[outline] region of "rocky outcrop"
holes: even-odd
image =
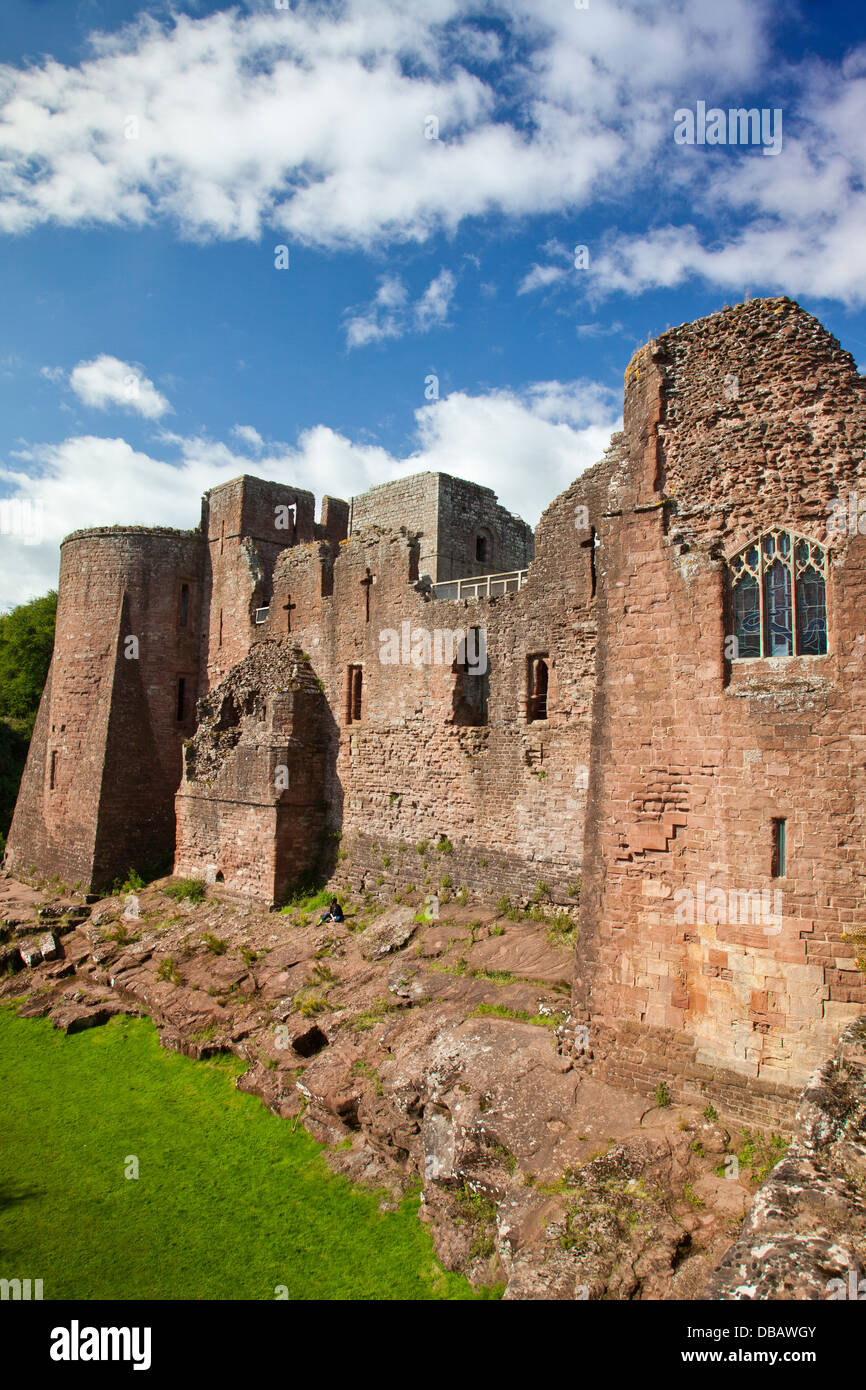
[[[796,1117],[794,1142],[755,1197],[738,1238],[707,1285],[704,1298],[746,1300],[866,1298],[866,1089],[866,1016],[853,1021],[844,1032],[833,1056],[817,1069],[804,1091]]]
[[[347,903],[344,923],[318,923],[321,907],[275,913],[239,902],[213,887],[202,902],[168,896],[159,883],[137,893],[137,917],[123,895],[103,900],[67,930],[61,901],[43,893],[25,902],[13,880],[0,878],[0,918],[19,921],[22,935],[33,936],[49,921],[61,959],[20,968],[0,983],[0,999],[15,999],[20,1012],[72,1032],[100,1024],[117,1011],[146,1014],[155,1020],[163,1045],[200,1058],[230,1050],[248,1063],[237,1085],[326,1144],[329,1164],[349,1178],[400,1193],[421,1185],[420,1218],[429,1224],[440,1261],[478,1283],[499,1282],[508,1300],[681,1298],[699,1293],[742,1219],[753,1184],[748,1173],[730,1182],[717,1169],[735,1140],[734,1131],[686,1106],[655,1105],[642,1094],[608,1085],[559,1040],[568,1029],[573,954],[560,922],[499,917],[494,909],[443,901],[432,921],[420,892],[384,911],[371,899]]]

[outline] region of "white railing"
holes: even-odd
[[[268,606],[255,609],[254,619],[255,625],[261,625],[267,622],[269,618],[270,607]]]
[[[491,597],[520,590],[527,579],[528,569],[502,573],[436,582],[433,586],[434,597],[442,599],[454,599]]]

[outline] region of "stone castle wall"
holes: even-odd
[[[858,751],[866,734],[864,615],[866,611],[865,538],[827,536],[828,501],[854,487],[864,493],[864,418],[862,384],[851,359],[817,322],[788,300],[753,302],[667,334],[635,357],[626,378],[625,442],[629,463],[596,523],[600,531],[599,681],[594,712],[582,926],[581,1000],[599,1026],[617,1029],[622,1042],[608,1061],[611,1076],[669,1073],[702,1087],[735,1073],[769,1096],[801,1085],[866,997],[844,930],[861,919],[866,778]],[[725,558],[773,526],[829,545],[829,651],[826,656],[726,661]],[[731,913],[701,911],[701,887],[723,891],[781,893],[781,922],[730,922]],[[773,819],[787,821],[787,873],[772,878]],[[692,891],[696,920],[676,922],[684,890]],[[624,1021],[640,1026],[635,1047],[622,1032]]]
[[[180,777],[182,744],[195,728],[195,701],[198,678],[202,556],[199,533],[157,530],[104,528],[72,534],[62,545],[54,653],[9,837],[7,866],[60,876],[65,882],[104,886],[131,866],[155,866],[171,854],[174,827],[173,798]],[[188,585],[186,624],[181,626],[181,585]],[[185,681],[183,717],[178,717],[179,680]]]

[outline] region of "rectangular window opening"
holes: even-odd
[[[486,647],[486,631],[478,627],[471,627],[461,645],[453,669],[456,678],[452,701],[452,723],[467,727],[487,727],[489,716],[489,664]]]
[[[54,790],[56,786],[57,754],[57,750],[52,750],[50,755],[49,774],[49,790]]]
[[[774,818],[772,824],[773,835],[772,840],[772,862],[771,875],[774,879],[786,877],[786,820],[781,818]]]

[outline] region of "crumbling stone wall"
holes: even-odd
[[[608,1052],[607,1075],[624,1079],[668,1075],[692,1089],[709,1090],[742,1079],[765,1103],[800,1086],[866,998],[844,931],[859,919],[864,869],[862,853],[866,791],[863,768],[866,581],[864,537],[827,535],[828,502],[864,485],[864,389],[851,358],[816,321],[788,299],[747,303],[667,333],[638,353],[627,370],[624,443],[628,461],[594,523],[599,530],[599,628],[577,1004],[584,1006],[599,1036],[617,1036]],[[774,525],[829,545],[829,654],[731,663],[726,658],[726,557]],[[677,922],[675,908],[687,889],[698,903],[701,886],[782,894],[781,924],[715,922],[716,912]],[[787,874],[772,878],[772,819],[787,821]]]
[[[570,489],[545,514],[539,528],[539,551],[524,589],[489,599],[439,601],[416,579],[418,541],[414,533],[369,526],[340,546],[327,583],[330,555],[321,544],[299,546],[282,556],[275,570],[273,602],[263,636],[286,636],[288,625],[323,683],[335,723],[329,800],[331,834],[341,836],[336,878],[355,887],[442,886],[523,900],[548,889],[559,902],[575,904],[582,857],[583,813],[588,775],[590,714],[594,679],[593,563]],[[474,627],[484,630],[489,671],[486,723],[461,723],[462,672],[455,670],[459,635]],[[547,720],[527,720],[527,660],[531,653],[545,653],[550,673]],[[353,666],[362,670],[361,718],[347,721],[348,671]],[[413,642],[423,633],[430,634],[432,661],[412,659]],[[446,656],[445,634],[454,642],[448,660],[435,660],[435,633]],[[399,641],[400,661],[389,661],[388,633]]]
[[[226,889],[276,903],[293,887],[310,881],[319,869],[326,835],[325,797],[328,713],[318,680],[298,649],[281,642],[262,642],[200,701],[198,728],[185,747],[183,780],[176,797],[177,825],[176,873],[224,883]]]

